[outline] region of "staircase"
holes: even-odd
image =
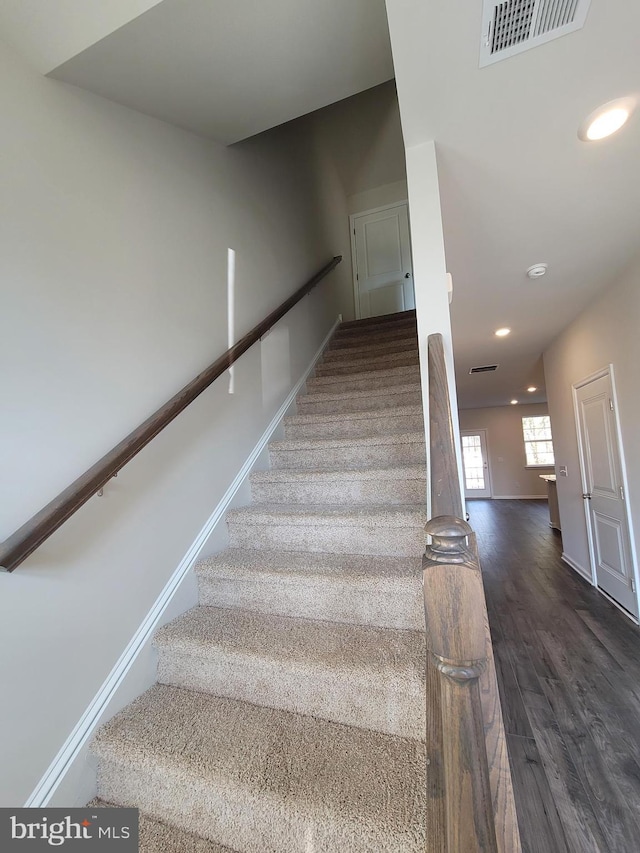
[[[229,548],[197,566],[200,605],[159,630],[155,640],[159,656],[158,683],[99,730],[92,748],[98,762],[98,793],[101,802],[141,808],[141,850],[201,853],[421,853],[425,850],[425,646],[421,588],[421,559],[424,548],[426,469],[415,316],[411,312],[341,325],[297,404],[297,415],[285,419],[285,439],[270,443],[271,470],[252,474],[252,505],[228,512]]]

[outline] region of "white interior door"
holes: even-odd
[[[487,450],[486,430],[481,429],[473,431],[461,431],[461,440],[465,489],[465,498],[488,498],[492,496]]]
[[[614,401],[609,372],[575,387],[576,409],[579,427],[580,449],[583,485],[583,497],[589,530],[594,573],[598,586],[633,615],[638,616],[638,605],[635,590],[633,564],[623,482],[621,456],[618,441]]]
[[[352,238],[353,244],[356,312],[358,319],[414,309],[415,305],[407,203],[401,203],[368,213],[352,217]]]

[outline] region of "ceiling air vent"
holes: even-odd
[[[473,374],[491,372],[497,370],[499,364],[490,365],[473,367],[469,370],[469,374]]]
[[[507,0],[500,2],[493,0],[484,0],[480,62],[480,68],[496,62],[582,28],[585,22],[591,0]]]

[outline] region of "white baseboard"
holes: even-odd
[[[341,321],[339,316],[315,354],[309,366],[291,390],[263,434],[174,572],[133,637],[65,743],[26,802],[24,808],[45,808],[97,726],[100,719],[113,699],[142,649],[150,640],[167,608],[184,579],[194,566],[202,549],[217,525],[224,517],[236,493],[250,473],[257,460],[304,384]]]
[[[534,500],[548,500],[547,495],[493,495],[491,499],[498,500],[517,500],[521,499]]]
[[[587,580],[589,583],[593,583],[591,572],[587,570],[564,552],[561,554],[561,559],[575,571]]]

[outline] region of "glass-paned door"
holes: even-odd
[[[491,497],[490,473],[488,464],[486,430],[462,431],[461,436],[465,490],[465,498],[472,498]]]

